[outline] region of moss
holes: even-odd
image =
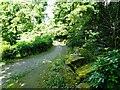
[[[79,77],[84,78],[91,72],[93,71],[94,67],[95,66],[90,64],[87,64],[83,65],[83,66],[78,68],[76,71],[76,73],[77,73]]]
[[[79,77],[77,77],[77,74],[74,73],[70,70],[70,68],[66,68],[66,71],[64,72],[64,78],[65,78],[64,80],[65,80],[65,82],[67,84],[67,86],[75,86],[77,83],[79,79]],[[76,77],[77,77],[77,78]],[[78,79],[77,78],[78,78]]]
[[[67,64],[71,64],[71,63],[76,61],[86,59],[84,57],[76,56],[78,55],[71,54],[67,60],[64,62]]]
[[[89,83],[81,83],[75,88],[80,88],[80,90],[83,89],[83,90],[86,89],[90,89],[90,87],[91,87]]]
[[[92,72],[94,70],[95,66],[94,63],[89,63],[89,64],[86,64],[80,67],[76,70],[76,73],[78,75],[78,77],[80,77],[78,78],[80,82],[79,82],[79,84],[76,86],[76,88],[80,88],[82,90],[83,89],[84,90],[84,89],[88,89],[89,90],[91,88],[91,85],[89,83],[83,83],[83,80],[86,78],[90,72]],[[79,78],[80,78],[80,79]],[[81,82],[81,83],[80,83]]]

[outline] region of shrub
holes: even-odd
[[[22,41],[20,43],[19,41],[16,45],[16,48],[17,52],[22,56],[20,57],[24,57],[30,55],[31,54],[30,50],[31,52],[31,46],[28,42]]]
[[[35,47],[36,52],[41,52],[45,51],[49,48],[50,48],[51,45],[52,47],[52,40],[50,36],[45,36],[43,37],[37,36],[33,42],[32,42],[34,49]]]
[[[72,49],[74,50],[74,53],[83,57],[85,57],[85,61],[86,63],[91,61],[95,59],[95,55],[94,57],[91,52],[85,48],[74,47],[76,48]]]
[[[5,59],[12,59],[16,57],[16,54],[20,54],[21,57],[25,57],[33,54],[38,53],[45,51],[52,46],[52,40],[50,36],[46,36],[42,37],[41,36],[37,36],[34,41],[29,42],[23,41],[21,41],[12,46],[8,45],[10,44],[6,45],[3,45],[2,54],[2,58]]]
[[[119,87],[120,89],[120,54],[119,50],[112,50],[114,51],[109,51],[105,53],[104,54],[99,56],[96,62],[96,67],[97,67],[94,72],[90,75],[89,80],[89,81],[92,85],[93,88],[102,88],[114,90],[118,90]]]
[[[52,36],[45,36],[41,38],[46,42],[51,43],[52,43]]]
[[[47,47],[48,49],[51,45],[52,47],[53,40],[52,42],[52,37],[50,36],[45,36],[41,39],[43,39],[43,42],[44,40],[47,45]]]
[[[50,48],[51,45],[52,47],[52,39],[51,38],[46,36],[46,37],[37,36],[34,41],[29,42],[21,41],[16,44],[16,48],[18,52],[21,56],[22,57],[24,57],[32,54],[39,53],[45,51],[49,48]]]
[[[15,48],[9,45],[2,45],[2,60],[11,59],[13,59],[16,55],[17,54]]]
[[[67,45],[70,47],[72,47],[76,46],[81,47],[83,45],[84,41],[84,40],[79,37],[75,37],[77,36],[73,37],[67,41]]]
[[[38,35],[32,43],[31,41],[32,47],[33,45],[34,52],[38,52],[42,51],[42,43],[41,45],[42,41],[41,37],[38,37]]]

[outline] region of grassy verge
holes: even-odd
[[[30,72],[25,72],[27,73],[23,73],[15,76],[10,77],[9,81],[2,86],[4,88],[13,88],[20,87],[24,85],[24,83],[21,83],[21,78],[25,77],[26,74]]]
[[[76,82],[77,82],[76,79],[76,74],[73,73],[70,69],[70,68],[65,65],[65,59],[67,54],[62,53],[64,54],[63,55],[55,58],[51,63],[48,63],[49,69],[46,71],[41,75],[40,76],[39,81],[40,79],[40,83],[43,85],[39,85],[44,87],[42,88],[63,88],[67,89],[68,88],[72,88],[74,87]]]
[[[65,56],[61,57],[58,57],[53,60],[53,62],[48,64],[49,65],[49,69],[42,74],[39,79],[40,79],[44,82],[41,83],[43,84],[42,87],[44,84],[44,87],[51,88],[62,88],[66,89],[73,88],[81,88],[79,89],[87,88],[85,89],[89,88],[90,88],[90,87],[89,83],[84,83],[83,85],[83,82],[82,82],[95,67],[94,66],[94,62],[89,63],[79,67],[77,71],[75,73],[64,63],[65,61]]]

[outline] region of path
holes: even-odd
[[[55,47],[52,48],[46,52],[43,53],[39,55],[37,55],[33,57],[26,58],[26,59],[19,62],[3,66],[2,68],[2,72],[0,74],[2,74],[2,76],[0,76],[1,79],[2,77],[2,84],[3,84],[9,81],[9,78],[12,76],[18,75],[23,73],[28,72],[30,71],[29,75],[26,77],[23,78],[28,78],[28,79],[27,83],[30,83],[25,85],[27,86],[24,87],[28,88],[37,87],[37,85],[36,87],[37,83],[33,85],[36,85],[34,86],[32,86],[31,82],[33,82],[34,83],[37,78],[38,75],[47,69],[46,67],[48,67],[44,64],[47,62],[52,62],[50,61],[57,57],[65,53],[66,50],[67,52],[66,48],[67,50],[66,46],[65,46],[62,44],[56,41],[54,43]],[[30,80],[29,80],[30,78],[35,78]],[[32,80],[34,81],[31,81]]]

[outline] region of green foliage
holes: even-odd
[[[74,47],[72,53],[78,56],[83,57],[84,57],[86,61],[85,60],[86,63],[95,59],[95,57],[96,56],[92,55],[92,52],[85,48]]]
[[[16,49],[17,51],[21,56],[22,57],[30,55],[31,51],[31,46],[28,42],[22,41],[24,42],[20,42],[16,43]]]
[[[49,69],[49,73],[47,77],[46,82],[48,88],[64,88],[66,90],[70,88],[75,88],[75,86],[80,80],[80,78],[76,75],[78,74],[73,73],[69,67],[66,67],[64,59],[61,59],[61,56],[60,59],[55,59],[54,63],[53,61],[50,68]]]
[[[107,89],[105,88],[113,90],[114,88],[114,90],[118,90],[119,87],[120,89],[120,72],[119,74],[120,68],[120,51],[118,50],[112,50],[114,51],[109,51],[99,56],[96,62],[96,64],[95,64],[97,68],[95,70],[90,76],[89,78],[89,82],[91,83],[94,88],[102,88]]]
[[[24,74],[19,74],[11,77],[11,79],[16,80],[18,80],[26,75],[26,73],[22,73]]]
[[[94,50],[90,49],[93,46],[98,47],[98,46],[102,47],[106,48],[104,47],[119,48],[119,36],[119,19],[120,21],[119,14],[120,4],[117,2],[113,3],[112,1],[109,5],[104,6],[104,3],[90,2],[69,2],[71,3],[65,2],[59,2],[54,5],[56,6],[54,12],[55,16],[54,18],[56,23],[62,22],[62,24],[66,25],[66,29],[68,34],[68,45],[70,46],[74,46],[85,47],[88,49],[93,51],[94,52],[95,48]]]
[[[52,72],[50,76],[52,76],[48,79],[50,79],[47,83],[48,87],[51,88],[62,88],[63,87],[64,89],[65,86],[64,77],[63,77],[59,75],[57,75],[57,74]]]
[[[23,57],[28,56],[33,54],[38,53],[45,51],[52,46],[52,38],[49,36],[45,36],[43,37],[39,36],[37,37],[36,37],[34,41],[29,42],[23,41],[21,41],[12,46],[8,44],[9,45],[4,44],[3,46],[2,44],[2,58],[3,60],[12,59],[16,57],[16,55],[20,55],[20,57]]]
[[[52,46],[52,41],[53,37],[51,37],[52,35],[56,39],[67,39],[67,45],[71,47],[79,47],[78,54],[79,52],[82,57],[84,57],[88,60],[86,61],[90,61],[94,59],[98,56],[98,58],[96,62],[96,68],[89,78],[89,80],[94,88],[101,88],[116,89],[120,88],[119,84],[120,82],[120,72],[119,74],[120,68],[120,64],[119,66],[120,60],[120,51],[116,50],[120,48],[120,29],[119,31],[120,25],[120,4],[119,2],[111,3],[105,6],[103,3],[93,2],[86,2],[86,0],[83,0],[83,2],[56,2],[54,6],[55,6],[54,11],[54,20],[52,20],[50,24],[46,24],[41,21],[44,20],[45,13],[42,13],[45,11],[45,7],[47,3],[40,0],[32,0],[32,3],[24,3],[12,2],[8,1],[0,2],[0,28],[2,31],[2,37],[3,41],[6,41],[10,43],[4,43],[2,46],[2,58],[5,59],[13,59],[18,53],[22,57],[23,57],[40,52],[46,51],[46,50]],[[49,74],[51,75],[50,80],[48,80],[49,87],[65,87],[65,84],[64,79],[66,78],[57,73],[61,70],[62,65],[61,67],[59,63],[53,65],[52,69],[53,73]],[[109,51],[106,49],[110,49],[114,51]]]
[[[47,87],[50,88],[65,88],[66,84],[65,86],[64,77],[65,76],[61,76],[63,71],[60,71],[64,69],[63,68],[64,63],[62,59],[55,59],[57,60],[53,63],[52,64],[50,68],[50,72],[49,77],[46,81]]]
[[[23,57],[36,53],[45,51],[52,46],[52,41],[51,37],[47,36],[48,34],[44,27],[43,29],[42,26],[44,25],[42,24],[41,24],[43,17],[44,19],[45,13],[42,13],[45,11],[45,7],[47,4],[44,0],[44,2],[38,0],[34,0],[31,2],[26,2],[24,3],[20,1],[21,2],[5,1],[0,1],[0,9],[2,13],[0,13],[0,27],[2,31],[2,37],[3,41],[6,41],[11,45],[10,48],[6,47],[7,44],[3,44],[2,58],[5,59],[9,59],[13,58],[17,55]],[[41,30],[42,28],[43,30]],[[44,31],[46,32],[43,32]],[[42,35],[43,34],[45,35]],[[38,37],[40,38],[37,38]]]
[[[97,12],[96,3],[92,2],[70,2],[72,3],[64,2],[58,2],[60,3],[56,3],[55,6],[56,6],[54,12],[55,10],[54,15],[55,13],[55,18],[54,18],[56,23],[62,22],[61,24],[65,25],[66,26],[65,28],[66,32],[67,30],[68,46],[73,46],[71,47],[77,46],[81,47],[87,42],[88,45],[88,41],[87,40],[91,38],[89,34],[87,33],[89,33],[91,29],[94,29],[91,26],[91,24],[94,19],[93,19]]]
[[[66,27],[67,32],[68,46],[74,47],[76,46],[84,48],[86,50],[82,50],[82,49],[78,51],[83,56],[89,59],[93,58],[94,57],[98,57],[96,64],[98,67],[95,71],[91,76],[90,78],[90,82],[92,82],[93,87],[100,88],[116,89],[120,88],[119,84],[120,78],[119,73],[120,67],[119,62],[120,64],[119,56],[120,58],[120,52],[113,49],[119,49],[120,47],[120,32],[119,28],[120,20],[119,14],[120,14],[119,10],[120,8],[120,3],[118,2],[109,2],[111,3],[105,6],[104,3],[92,2],[69,2],[71,3],[65,2],[61,2],[55,4],[56,7],[54,12],[55,16],[54,18],[56,23],[63,22],[60,24],[64,24]],[[101,56],[97,56],[101,54],[103,54]],[[112,51],[107,51],[109,50],[114,50]],[[90,55],[89,53],[90,51]]]
[[[15,48],[9,45],[2,45],[2,59],[4,60],[9,59],[13,59],[16,55],[17,54]]]
[[[84,44],[85,41],[84,40],[83,34],[81,32],[75,31],[76,32],[71,34],[71,36],[69,37],[67,44],[68,46],[70,46],[70,47],[78,46],[78,47],[81,47]],[[76,34],[75,34],[76,33]]]
[[[79,48],[78,51],[80,54],[80,56],[85,57],[86,61],[86,63],[91,61],[94,60],[94,57],[90,51],[84,48]]]
[[[17,49],[18,53],[22,56],[21,57],[27,56],[32,54],[41,52],[45,51],[52,46],[52,40],[50,36],[40,37],[42,36],[37,36],[34,41],[29,42],[21,41],[16,44]]]
[[[31,32],[36,25],[41,23],[42,22],[42,18],[44,18],[44,14],[41,12],[44,12],[46,4],[45,5],[45,1],[44,3],[39,3],[36,1],[34,1],[33,5],[30,1],[27,5],[27,3],[23,3],[10,1],[1,1],[0,4],[0,9],[2,13],[0,13],[0,20],[1,24],[0,25],[2,32],[2,37],[5,41],[10,42],[11,46],[12,45],[16,44],[17,41],[15,40],[19,40],[20,34],[24,33],[25,32]]]
[[[120,46],[119,42],[120,44],[120,33],[119,35],[120,31],[119,29],[120,21],[119,23],[120,17],[119,18],[120,14],[120,10],[119,12],[120,7],[120,3],[118,2],[111,2],[111,3],[105,6],[101,3],[98,5],[99,9],[99,14],[97,15],[99,15],[97,20],[96,21],[98,27],[97,31],[101,32],[100,33],[99,38],[99,43],[100,43],[105,46],[108,47],[114,48],[114,49],[118,48],[118,50]]]

